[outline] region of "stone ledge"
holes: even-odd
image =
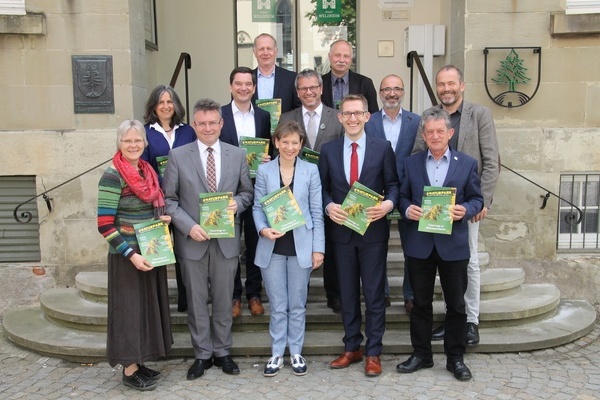
[[[550,32],[552,36],[583,34],[596,34],[600,33],[600,14],[585,14],[567,15],[563,13],[558,14],[551,14],[551,21]]]
[[[46,35],[46,19],[44,14],[35,14],[29,13],[25,15],[0,15],[0,34],[11,34],[34,35]]]

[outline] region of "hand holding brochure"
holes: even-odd
[[[234,220],[234,211],[226,209],[233,198],[233,192],[211,192],[209,193],[199,193],[199,224],[211,238],[231,238],[235,237]]]
[[[280,232],[284,233],[302,225],[306,223],[299,206],[289,186],[285,186],[275,191],[266,195],[259,200],[269,223],[270,227]]]
[[[378,193],[363,185],[356,181],[352,186],[341,206],[344,211],[348,213],[348,218],[344,221],[343,225],[353,230],[362,235],[365,233],[371,221],[367,218],[366,209],[370,207],[379,205],[382,201],[384,197]]]
[[[269,143],[269,139],[252,137],[241,136],[239,142],[240,147],[246,150],[246,159],[248,166],[251,178],[255,178],[258,167],[262,162],[262,159],[265,154],[268,154]]]
[[[173,245],[167,224],[159,220],[154,220],[146,222],[140,223],[133,225],[137,239],[141,254],[145,258],[155,267],[162,266],[174,263],[175,259],[173,249]]]
[[[439,187],[425,186],[423,190],[423,197],[421,207],[423,210],[423,215],[419,221],[418,231],[424,232],[435,233],[450,235],[452,232],[452,218],[450,208],[455,204],[456,188],[450,187]]]

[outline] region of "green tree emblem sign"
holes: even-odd
[[[513,48],[506,59],[500,62],[501,68],[495,71],[498,73],[497,77],[491,80],[500,85],[507,84],[509,87],[509,91],[514,92],[516,88],[517,84],[526,84],[530,79],[525,75],[527,70],[524,66],[524,60],[522,60]]]

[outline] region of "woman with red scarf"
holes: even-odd
[[[170,324],[167,273],[164,267],[155,268],[140,253],[133,226],[138,223],[156,219],[169,223],[171,218],[164,214],[164,198],[156,173],[150,164],[140,159],[147,142],[145,129],[138,120],[125,120],[117,130],[117,151],[110,166],[104,173],[99,181],[98,204],[98,230],[109,243],[108,266],[108,298],[107,353],[109,364],[114,367],[118,364],[123,366],[122,380],[125,385],[140,390],[155,390],[160,373],[145,366],[144,362],[163,357],[170,351],[173,342]]]

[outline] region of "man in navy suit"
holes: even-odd
[[[332,369],[344,368],[363,359],[361,344],[364,338],[361,332],[362,317],[361,310],[361,282],[365,301],[365,334],[367,338],[365,346],[366,361],[364,370],[367,376],[381,375],[380,355],[382,351],[382,340],[385,329],[385,301],[384,292],[389,232],[386,216],[397,204],[399,190],[395,159],[392,148],[388,141],[364,135],[364,126],[370,115],[367,109],[367,100],[361,95],[348,95],[341,102],[338,117],[344,128],[344,136],[322,146],[319,165],[323,191],[323,205],[328,218],[333,222],[326,228],[326,234],[333,244],[334,256],[337,268],[341,299],[344,330],[344,353],[329,364]],[[384,200],[377,206],[367,208],[367,215],[371,222],[365,233],[361,235],[342,225],[349,215],[340,207],[355,180],[384,196]]]
[[[396,164],[399,179],[402,180],[404,164],[404,159],[410,156],[415,140],[420,120],[420,116],[402,108],[401,104],[405,93],[403,80],[397,75],[392,74],[387,76],[381,81],[379,95],[383,105],[383,109],[373,114],[365,126],[366,135],[372,135],[390,141],[396,157]],[[403,295],[405,308],[408,314],[412,310],[413,302],[413,295],[408,276],[408,269],[404,268]],[[404,245],[406,238],[407,222],[400,218],[398,225],[401,241]],[[389,298],[389,285],[386,284],[386,298]]]
[[[368,103],[368,110],[371,114],[378,112],[377,96],[373,82],[370,78],[354,72],[350,70],[352,64],[353,54],[351,44],[345,40],[337,40],[330,45],[330,50],[328,54],[331,71],[323,75],[323,85],[322,102],[327,106],[335,109],[339,109],[339,105],[342,98],[349,94],[360,94],[364,96]]]
[[[253,52],[258,63],[258,67],[252,71],[257,79],[257,89],[252,98],[253,103],[258,99],[272,99],[277,98],[281,99],[281,114],[299,107],[301,103],[294,88],[294,84],[296,73],[280,67],[275,64],[278,49],[276,39],[271,35],[266,33],[262,33],[255,38],[253,44]]]
[[[239,147],[239,140],[240,136],[258,137],[270,139],[270,117],[268,112],[254,106],[251,101],[256,87],[256,78],[251,69],[246,67],[237,67],[230,73],[230,89],[233,100],[222,108],[223,127],[221,131],[220,141]],[[252,315],[261,315],[265,313],[261,301],[262,279],[260,269],[254,263],[254,259],[258,236],[252,216],[252,210],[250,207],[240,215],[244,231],[244,239],[246,250],[246,297],[248,301],[248,306]],[[241,296],[243,291],[240,266],[238,266],[234,284],[232,314],[235,319],[241,315]],[[267,163],[271,158],[267,155],[262,159]]]
[[[468,285],[467,268],[470,255],[468,221],[482,210],[484,200],[481,192],[477,161],[468,155],[451,149],[448,143],[454,132],[447,111],[431,108],[422,114],[419,130],[429,149],[415,154],[406,159],[400,194],[400,212],[409,221],[406,242],[404,246],[405,262],[414,293],[414,306],[410,315],[410,334],[414,351],[408,360],[397,365],[397,372],[411,373],[423,368],[431,368],[433,364],[431,341],[431,332],[433,321],[433,299],[436,274],[438,270],[446,304],[446,329],[444,347],[447,359],[446,368],[459,380],[463,381],[472,379],[471,370],[464,364],[463,355],[466,349],[466,316],[464,295]],[[451,207],[452,231],[450,235],[418,231],[419,220],[423,217],[422,201],[424,186],[452,187],[456,189],[455,205]]]

